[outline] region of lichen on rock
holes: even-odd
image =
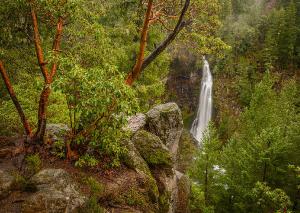
[[[168,148],[172,154],[173,158],[176,158],[179,142],[183,129],[183,123],[181,111],[176,103],[167,103],[165,104],[159,105],[155,107],[146,113],[147,118],[147,122],[146,129],[150,132],[158,136],[162,141]]]
[[[135,146],[145,161],[151,166],[156,166],[158,165],[171,167],[173,162],[172,163],[172,158],[170,153],[168,149],[162,142],[159,137],[144,130],[140,130],[133,136],[132,140]]]
[[[87,199],[85,196],[78,191],[78,187],[67,172],[61,169],[45,169],[33,176],[32,181],[36,184],[38,191],[28,196],[22,205],[22,213],[34,213],[38,212],[43,213],[49,212],[49,211],[58,213],[71,212],[75,212],[84,204]]]

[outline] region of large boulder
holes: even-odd
[[[72,212],[76,212],[85,202],[87,198],[78,191],[78,187],[67,172],[61,169],[45,169],[33,176],[32,181],[37,187],[37,192],[32,194],[26,198],[22,206],[22,213],[46,213],[50,211],[58,213]]]
[[[147,125],[146,127],[148,131],[158,136],[169,149],[174,157],[176,157],[177,152],[180,138],[183,130],[183,123],[181,111],[176,103],[168,103],[166,104],[158,105],[146,113],[147,119]]]
[[[14,182],[14,177],[11,175],[6,171],[0,170],[0,199],[1,199],[8,195]]]
[[[133,136],[132,140],[135,146],[139,152],[140,154],[147,163],[148,165],[153,166],[166,166],[171,167],[173,162],[172,163],[172,158],[170,153],[168,149],[162,142],[159,137],[144,130],[140,130]]]

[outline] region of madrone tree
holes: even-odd
[[[200,50],[200,54],[209,54],[212,50],[216,52],[221,49],[228,48],[221,40],[214,37],[217,29],[221,25],[218,19],[218,15],[220,8],[218,1],[186,0],[185,1],[179,0],[172,1],[170,0],[143,0],[141,3],[147,7],[142,28],[140,40],[139,49],[134,67],[128,74],[126,78],[126,85],[132,85],[136,79],[137,80],[143,70],[149,66],[179,35],[180,32],[186,29],[185,36],[186,37],[190,38],[190,42],[194,49]],[[167,37],[145,58],[145,51],[147,46],[148,36],[150,25],[159,24],[166,31]]]
[[[17,4],[24,4],[28,10],[28,16],[30,12],[31,19],[32,37],[31,39],[35,47],[35,51],[39,67],[44,80],[43,87],[39,100],[38,113],[38,123],[35,133],[29,122],[15,93],[2,59],[0,59],[0,67],[1,75],[4,81],[5,85],[21,119],[26,134],[29,138],[30,141],[39,142],[43,141],[46,127],[48,101],[51,93],[51,87],[58,68],[58,57],[61,50],[61,43],[64,23],[68,15],[67,10],[70,5],[65,1],[60,1],[55,5],[50,5],[42,1],[27,0],[29,1],[21,1]],[[51,55],[52,57],[51,63],[45,59],[44,52],[44,48],[46,45],[43,46],[39,28],[41,22],[49,24],[51,27],[55,28],[55,34],[52,43]],[[40,20],[38,15],[39,11],[41,14]]]

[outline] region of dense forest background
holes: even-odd
[[[144,50],[145,57],[151,55],[168,36],[176,25],[185,1],[154,1],[154,10],[146,40],[140,37],[141,29],[145,29],[144,17],[151,1],[129,0],[116,0],[112,1],[94,0],[89,1],[79,0],[54,0],[18,1],[2,0],[0,7],[0,60],[3,80],[6,72],[24,114],[22,122],[4,82],[0,80],[0,136],[32,136],[32,143],[40,143],[45,123],[66,123],[72,128],[67,143],[58,144],[57,155],[64,159],[74,160],[77,167],[94,166],[104,159],[108,167],[119,167],[122,163],[122,156],[126,152],[121,142],[130,136],[122,128],[126,122],[126,116],[149,110],[152,106],[169,101],[177,101],[183,112],[186,129],[190,127],[191,121],[195,116],[199,92],[199,74],[193,81],[192,74],[201,72],[202,56],[206,55],[212,68],[214,79],[214,118],[189,172],[192,182],[191,212],[300,212],[300,117],[299,113],[300,97],[299,93],[300,63],[300,0],[193,0],[185,15],[185,26],[176,37],[142,72],[132,85],[128,85],[128,74],[137,68],[144,40],[147,44]],[[61,150],[67,145],[67,153]],[[166,15],[157,15],[162,10]],[[163,18],[155,19],[153,14]],[[47,109],[43,111],[43,105],[47,105]]]
[[[216,109],[215,122],[206,138],[202,149],[198,155],[197,164],[190,174],[200,181],[194,185],[194,196],[193,207],[204,212],[290,212],[299,212],[299,140],[299,72],[300,36],[299,32],[300,16],[300,1],[224,1],[220,3],[223,9],[221,14],[223,25],[220,31],[220,36],[231,48],[221,60],[213,59],[215,84],[214,102]]]

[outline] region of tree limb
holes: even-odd
[[[42,49],[40,35],[38,27],[37,15],[32,5],[31,7],[31,15],[33,24],[34,34],[34,40],[35,48],[38,60],[39,65],[41,70],[44,77],[45,82],[49,84],[50,82],[50,77],[46,66],[46,62],[44,60],[43,50]]]
[[[153,6],[153,0],[149,0],[148,2],[146,15],[144,21],[143,28],[141,34],[140,47],[139,54],[137,58],[136,63],[132,71],[127,75],[126,82],[127,85],[132,85],[133,82],[137,79],[141,72],[142,65],[144,60],[145,48],[146,50],[148,32],[150,23],[152,10]]]
[[[64,25],[63,19],[64,18],[60,17],[59,18],[57,25],[56,33],[53,44],[53,48],[52,48],[54,52],[55,56],[56,58],[60,50],[61,41],[63,28],[63,23]],[[57,66],[58,66],[56,61],[55,61],[52,67],[51,74],[51,82],[53,79],[54,75],[55,75],[57,70]]]
[[[17,110],[21,120],[26,133],[29,137],[32,137],[32,130],[28,121],[20,104],[20,103],[17,98],[13,88],[10,82],[9,78],[5,69],[2,61],[0,61],[0,69],[1,75],[3,79],[10,96]]]
[[[177,36],[182,29],[186,26],[188,22],[185,22],[184,19],[190,5],[190,0],[185,0],[185,3],[180,15],[180,16],[174,29],[172,33],[154,50],[143,62],[141,70],[144,70],[147,66],[148,68],[149,64],[157,58],[171,43]]]

